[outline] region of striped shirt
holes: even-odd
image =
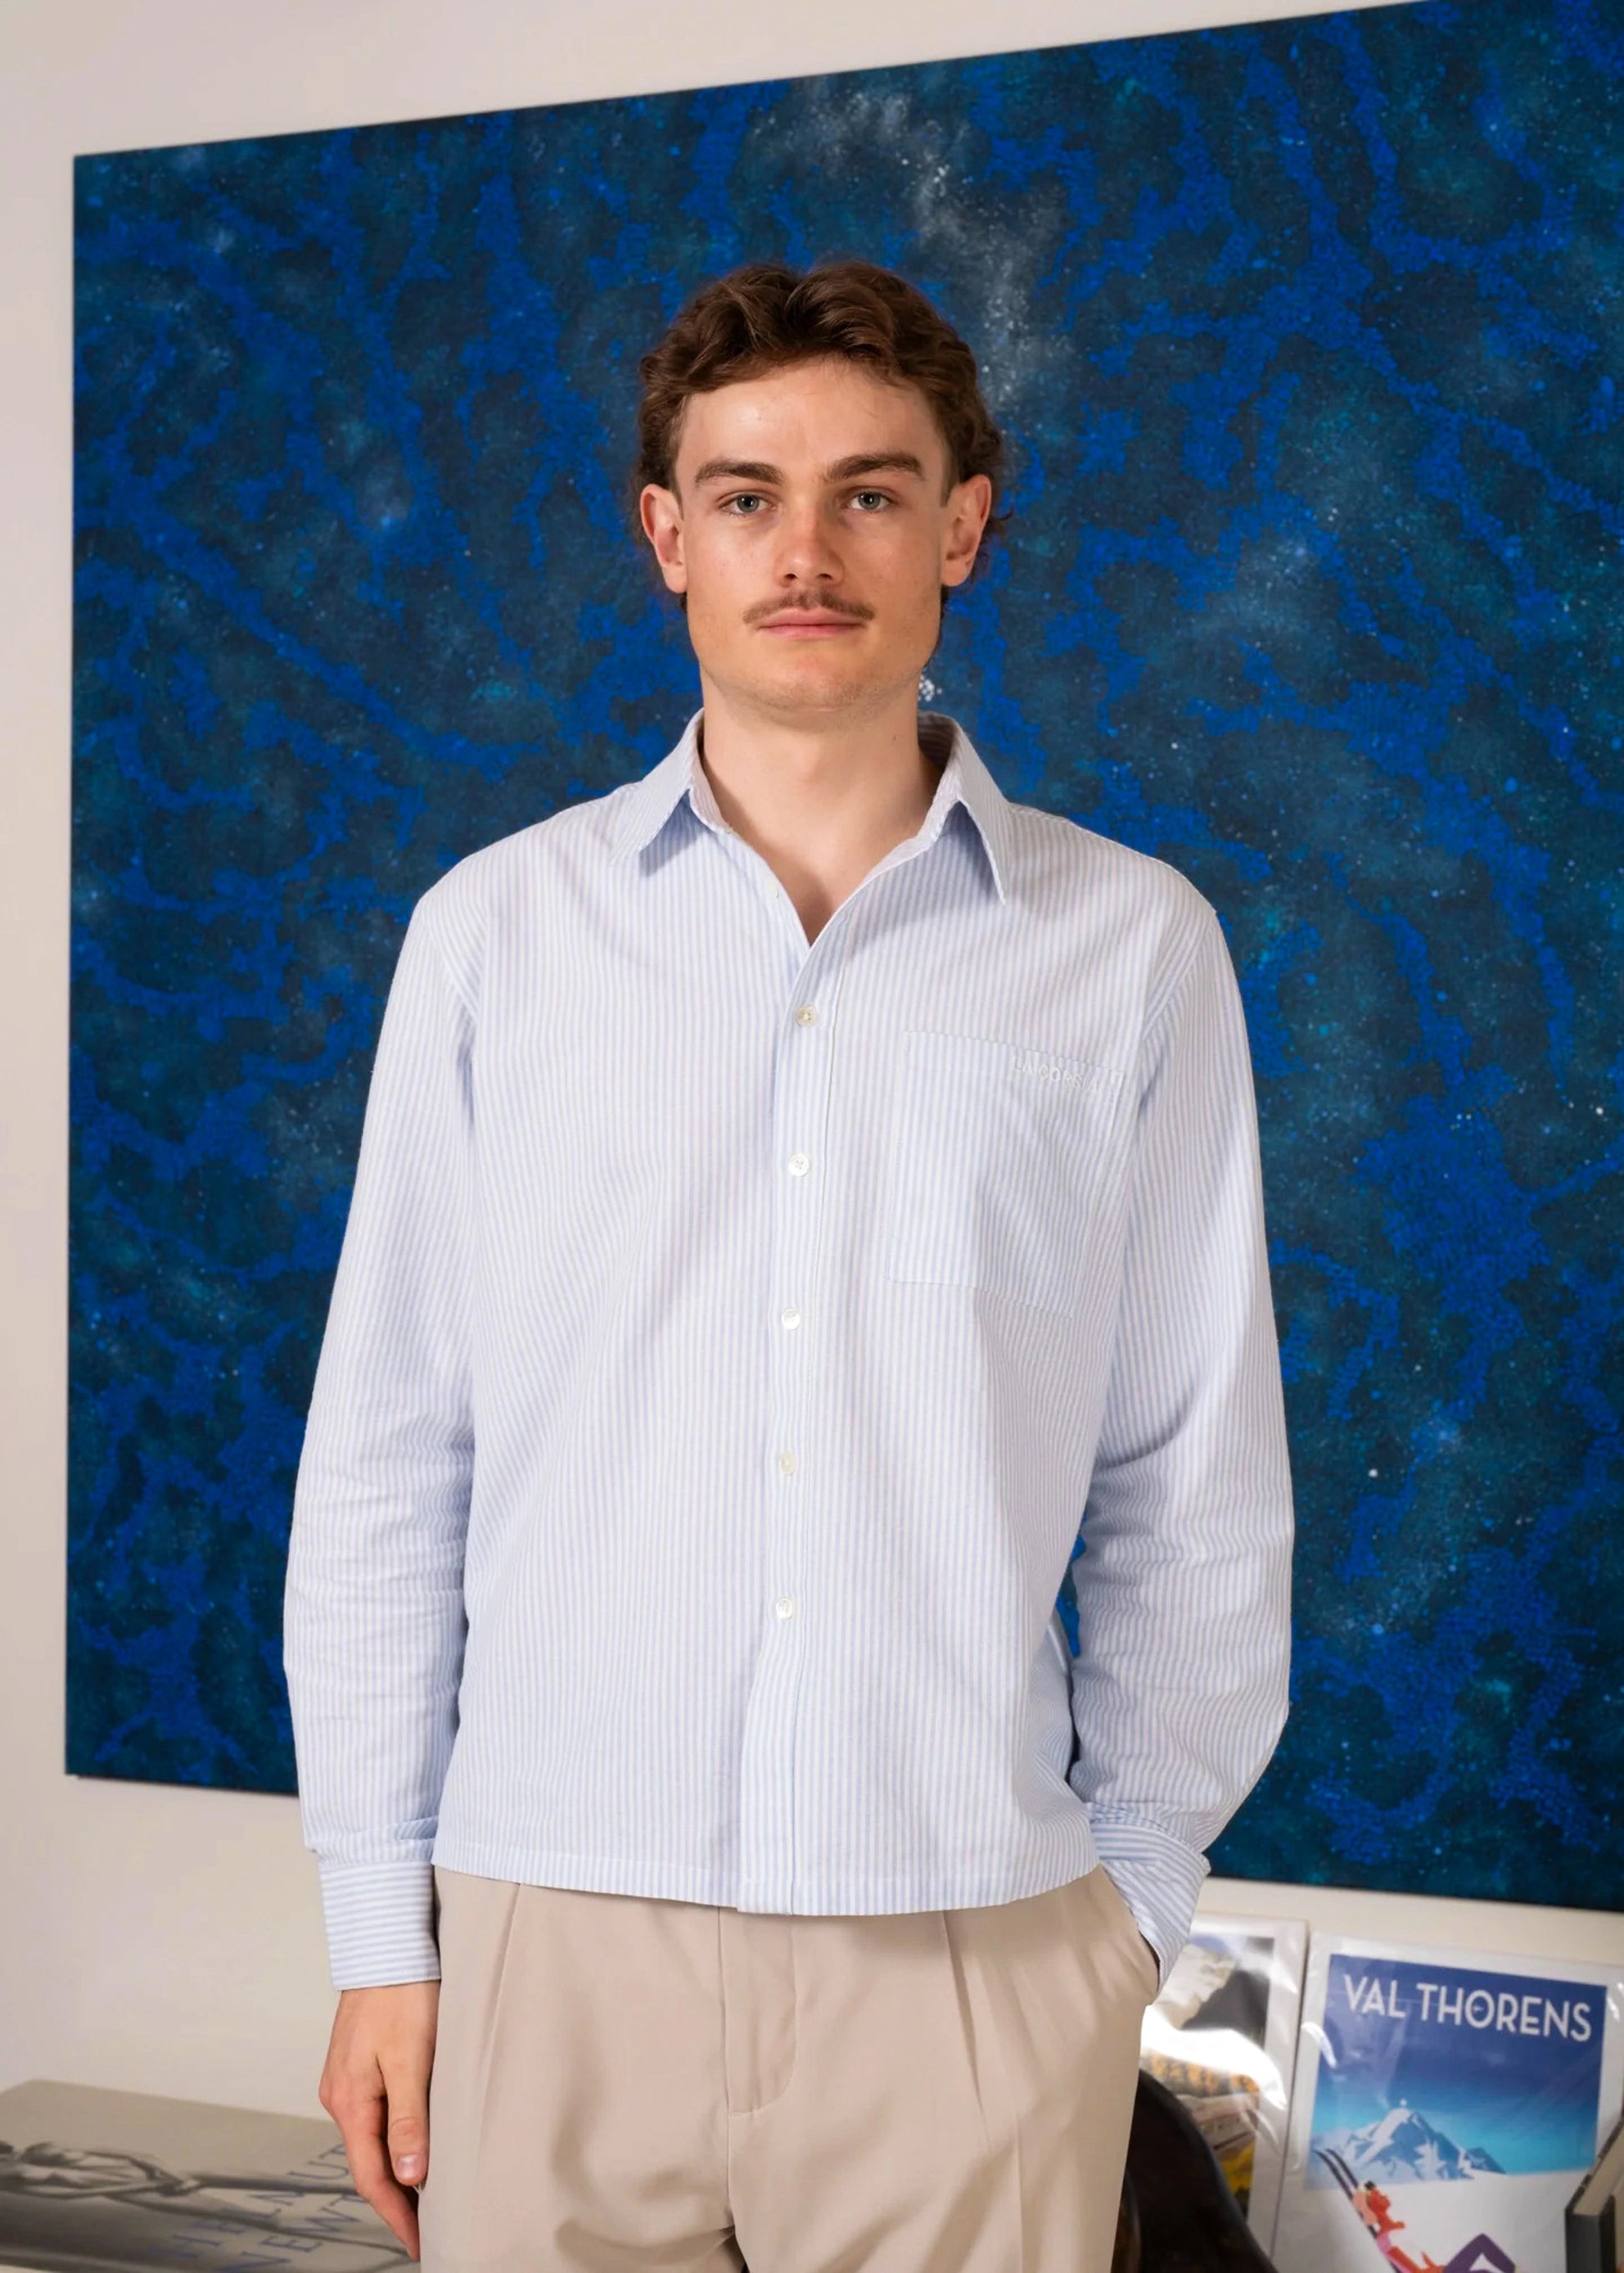
[[[1210,1842],[1263,1768],[1285,1717],[1291,1510],[1247,1044],[1235,979],[1212,908],[1175,870],[1003,793],[960,728],[927,713],[921,741],[941,771],[924,823],[874,866],[812,941],[770,865],[723,821],[699,756],[698,722],[650,772],[464,859],[416,905],[388,998],[298,1479],[286,1598],[286,1650],[306,1839],[320,1859],[334,1979],[340,1987],[435,1977],[432,1864],[503,1879],[795,1913],[876,1913],[999,1903],[1047,1891],[1105,1863],[1167,1970],[1186,1935]]]

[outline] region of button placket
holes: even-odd
[[[798,1478],[802,1467],[805,1365],[804,1295],[816,1249],[823,1182],[811,1148],[825,1127],[828,1065],[817,1004],[806,991],[804,971],[778,1046],[775,1087],[775,1121],[790,1147],[783,1159],[789,1190],[780,1190],[774,1227],[773,1285],[777,1295],[773,1368],[774,1441],[778,1474],[786,1482]],[[785,1577],[778,1600],[793,1594],[791,1511],[781,1509],[779,1539],[786,1542],[785,1555],[772,1561],[771,1569]]]
[[[794,1885],[793,1705],[808,1617],[816,1617],[816,1557],[809,1562],[810,1527],[816,1519],[818,1446],[808,1437],[809,1337],[816,1323],[812,1272],[818,1249],[824,1184],[824,1143],[831,1062],[829,1022],[816,984],[819,971],[834,969],[830,952],[838,922],[827,927],[792,979],[776,1044],[773,1074],[772,1240],[767,1313],[762,1328],[770,1337],[771,1412],[765,1417],[763,1527],[759,1568],[763,1624],[741,1765],[740,1868],[754,1905],[789,1907]]]

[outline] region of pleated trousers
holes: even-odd
[[[1156,1986],[1154,1962],[1114,1884],[1100,1866],[1064,1887],[1004,1905],[876,1916],[788,1917],[676,1901],[529,1886],[437,1872],[443,1984],[430,2105],[429,2171],[420,2198],[424,2273],[623,2273],[748,2268],[750,2273],[1109,2273],[1135,2082],[1141,2015]]]

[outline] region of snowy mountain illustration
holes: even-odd
[[[1423,2114],[1402,2103],[1376,2121],[1365,2126],[1317,2135],[1313,2146],[1340,2154],[1358,2180],[1372,2179],[1395,2182],[1467,2179],[1478,2173],[1500,2173],[1501,2166],[1482,2148],[1462,2148],[1431,2124]]]

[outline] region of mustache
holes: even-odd
[[[858,621],[872,620],[876,611],[870,605],[834,595],[823,596],[778,596],[756,604],[747,611],[743,620],[747,626],[793,612],[812,612],[846,616]]]

